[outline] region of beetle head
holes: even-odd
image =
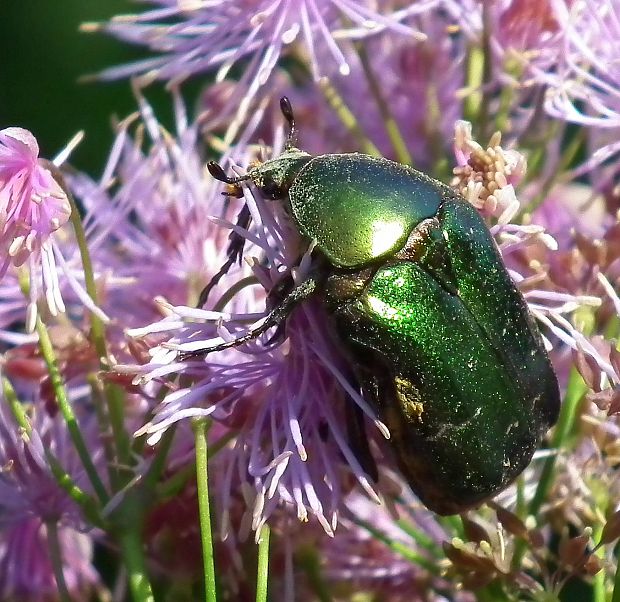
[[[290,100],[286,97],[281,97],[280,102],[281,111],[289,126],[289,131],[285,145],[285,150],[280,156],[259,165],[249,170],[245,175],[236,177],[228,177],[218,163],[209,162],[207,166],[212,176],[217,179],[228,184],[230,188],[224,194],[241,198],[242,194],[240,183],[250,179],[266,198],[273,199],[281,199],[285,198],[292,183],[303,166],[311,160],[311,155],[295,147],[296,137],[296,126]]]
[[[281,199],[286,197],[289,189],[295,178],[304,165],[312,159],[311,155],[296,148],[290,148],[276,158],[259,165],[248,172],[247,176],[257,187],[266,198],[273,199]]]

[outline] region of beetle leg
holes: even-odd
[[[279,280],[269,292],[267,298],[267,307],[270,311],[272,309],[282,302],[285,297],[294,289],[295,285],[292,273],[289,271]],[[285,321],[281,321],[277,326],[272,336],[267,340],[266,345],[269,346],[277,342],[281,342],[284,338]]]
[[[237,261],[240,261],[243,253],[244,244],[246,239],[236,231],[232,231],[229,236],[229,244],[227,250],[227,259],[216,274],[210,280],[200,293],[197,307],[200,308],[204,306],[211,291],[215,287],[219,281]],[[251,215],[248,207],[245,204],[237,217],[236,226],[240,228],[247,229],[251,221]]]
[[[179,353],[179,359],[182,360],[192,357],[199,357],[213,352],[220,351],[242,345],[247,342],[255,339],[273,327],[281,324],[298,304],[309,297],[316,291],[319,281],[317,277],[309,276],[306,280],[291,290],[276,306],[271,309],[267,315],[259,325],[249,330],[244,334],[229,341],[224,342],[209,348]]]

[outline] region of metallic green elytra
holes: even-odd
[[[215,162],[208,165],[213,176],[231,185],[232,194],[238,194],[242,180],[250,180],[269,198],[283,201],[302,235],[315,245],[311,275],[305,283],[286,289],[264,323],[243,337],[216,347],[220,349],[246,342],[285,320],[297,303],[312,295],[321,298],[360,387],[390,431],[393,454],[405,479],[424,504],[438,514],[454,514],[477,505],[501,491],[525,469],[547,429],[556,421],[560,405],[558,384],[541,337],[524,300],[507,271],[489,231],[477,211],[449,187],[409,167],[360,154],[336,154],[313,157],[293,147],[295,127],[289,102],[282,98],[281,108],[292,129],[284,155],[251,169],[245,176],[230,179]],[[242,240],[229,248],[229,263],[242,252]]]

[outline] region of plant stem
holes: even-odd
[[[477,123],[478,114],[482,103],[482,94],[480,90],[483,82],[484,60],[483,51],[477,46],[473,46],[468,49],[466,72],[467,89],[468,91],[464,101],[464,118],[473,123]]]
[[[374,537],[385,544],[389,548],[406,559],[411,563],[422,567],[434,575],[438,574],[439,568],[436,562],[425,557],[418,553],[410,547],[403,543],[392,539],[378,529],[374,527],[368,522],[358,518],[352,518],[353,522],[370,533]]]
[[[93,267],[79,210],[74,198],[66,184],[61,172],[55,168],[52,173],[66,193],[71,207],[71,222],[74,230],[84,272],[85,288],[93,303],[97,304],[97,290]],[[109,419],[120,464],[128,464],[130,457],[130,441],[124,426],[124,401],[122,392],[118,387],[110,383],[105,383],[106,394],[105,398],[107,406],[107,419]],[[104,324],[98,315],[91,313],[91,338],[99,358],[102,370],[108,370],[107,357],[107,349]]]
[[[412,165],[413,159],[402,136],[388,104],[383,97],[379,83],[372,69],[367,51],[363,46],[358,44],[356,48],[363,70],[371,91],[383,120],[385,127],[397,160],[401,163],[408,165]]]
[[[364,153],[377,157],[383,156],[380,151],[364,133],[355,117],[345,104],[343,100],[327,78],[324,78],[318,82],[319,87],[328,103],[337,116],[343,124],[358,140]]]
[[[138,500],[133,497],[123,504],[119,510],[122,512],[127,512],[124,523],[127,528],[120,528],[117,533],[117,537],[120,543],[125,568],[127,571],[130,591],[134,602],[154,602],[154,598],[144,562],[144,555],[141,536],[141,529],[136,526],[141,525],[141,521],[137,521],[133,525],[129,525],[128,515],[132,515],[131,510],[136,510]]]
[[[296,551],[297,564],[305,571],[308,582],[317,598],[321,602],[332,602],[332,597],[326,584],[322,576],[320,562],[316,549],[310,546],[304,546]]]
[[[491,32],[493,28],[491,21],[490,9],[488,4],[484,3],[482,9],[483,26],[482,33],[482,50],[483,54],[482,75],[482,94],[481,103],[479,109],[477,122],[479,126],[482,140],[486,140],[490,136],[491,132],[487,131],[489,126],[489,115],[490,93],[488,87],[492,81],[493,73],[493,63],[491,43]]]
[[[612,595],[611,602],[620,602],[620,566],[617,566],[614,581],[614,586]]]
[[[19,427],[28,435],[30,435],[32,431],[32,427],[28,419],[23,405],[19,400],[11,383],[7,378],[2,378],[2,382],[4,397],[8,404],[13,416],[15,419]]]
[[[559,451],[562,445],[571,432],[575,423],[579,401],[580,401],[585,391],[585,385],[582,378],[574,368],[570,376],[565,399],[561,409],[560,415],[552,440],[552,448]],[[529,506],[528,514],[535,517],[545,500],[548,492],[551,486],[556,459],[556,454],[550,456],[545,460],[537,488],[534,496]]]
[[[256,602],[266,602],[267,600],[269,565],[269,554],[270,532],[270,527],[266,524],[264,524],[261,529],[258,545],[257,581],[256,594]]]
[[[36,328],[39,339],[39,346],[48,370],[50,379],[60,411],[66,423],[69,434],[87,474],[100,501],[104,503],[108,500],[108,495],[92,461],[90,453],[85,443],[78,423],[68,398],[64,384],[57,363],[52,344],[46,328],[38,315],[36,323]]]
[[[196,471],[201,536],[203,556],[203,567],[205,583],[205,602],[216,602],[217,598],[214,566],[213,549],[208,482],[208,464],[207,431],[208,421],[202,418],[191,421],[195,437]]]
[[[592,585],[593,589],[593,593],[592,598],[593,602],[606,602],[605,587],[605,576],[606,571],[603,569],[593,576],[593,581]],[[600,541],[603,529],[603,525],[599,523],[595,528],[592,534],[592,540],[596,542]],[[594,554],[604,562],[604,545],[595,550]]]
[[[64,576],[62,559],[62,555],[61,551],[57,525],[56,521],[50,521],[45,523],[47,531],[47,540],[49,548],[49,554],[61,602],[71,602],[71,598]]]
[[[58,484],[81,508],[88,519],[94,524],[101,527],[102,523],[97,503],[94,498],[87,494],[75,484],[73,479],[62,467],[57,458],[53,455],[49,449],[46,449],[45,454],[51,470]],[[32,432],[32,428],[23,404],[19,400],[9,380],[5,378],[2,379],[4,396],[18,425],[28,437]]]

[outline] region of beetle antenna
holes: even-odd
[[[280,100],[280,109],[289,126],[289,131],[285,146],[285,151],[295,147],[297,140],[297,130],[295,120],[291,103],[287,96],[283,96]]]
[[[223,182],[227,184],[234,185],[249,179],[249,177],[247,174],[242,176],[232,177],[227,176],[223,169],[217,162],[213,161],[209,161],[207,164],[207,168],[210,174],[217,180]]]

